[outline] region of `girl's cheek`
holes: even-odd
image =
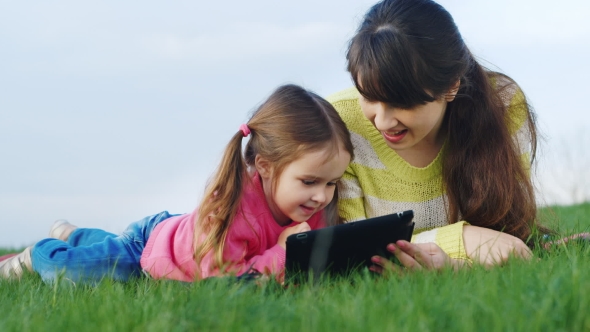
[[[328,205],[332,200],[333,200],[334,196],[335,189],[331,191],[327,196],[327,198],[324,206]]]

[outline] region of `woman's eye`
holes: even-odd
[[[366,103],[374,103],[375,101],[371,99],[361,95],[362,102],[363,100]]]

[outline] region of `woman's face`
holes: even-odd
[[[381,134],[387,145],[398,152],[405,151],[439,151],[445,138],[440,135],[440,130],[447,106],[447,102],[444,97],[431,102],[408,109],[397,108],[383,102],[367,100],[360,95],[359,100],[360,106],[365,116]]]

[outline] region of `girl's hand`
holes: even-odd
[[[532,252],[524,242],[518,238],[508,234],[486,228],[469,225],[464,225],[463,232],[464,246],[468,257],[477,262],[486,266],[501,265],[511,257],[526,259],[532,258]]]
[[[381,274],[391,272],[398,272],[405,268],[411,270],[431,269],[438,270],[455,263],[439,246],[434,243],[411,243],[403,240],[399,240],[394,244],[390,244],[386,247],[388,251],[392,252],[403,266],[398,266],[386,258],[379,256],[372,257],[373,265],[368,269]]]
[[[286,241],[287,237],[293,234],[299,233],[311,230],[310,225],[306,222],[301,222],[294,226],[286,228],[279,236],[277,243],[279,245],[283,248],[286,249]]]

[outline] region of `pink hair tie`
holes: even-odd
[[[241,124],[239,128],[242,132],[244,137],[246,137],[251,133],[250,129],[247,124]]]

